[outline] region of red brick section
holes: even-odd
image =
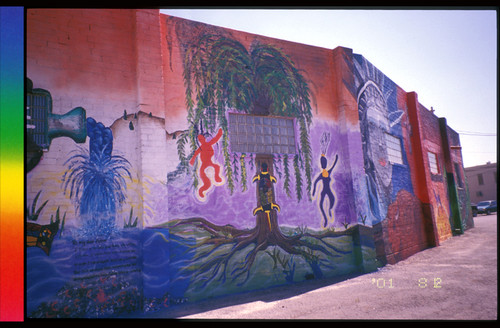
[[[430,203],[432,207],[433,220],[435,221],[437,234],[440,242],[450,238],[452,234],[447,210],[449,206],[446,179],[446,173],[444,167],[446,149],[442,147],[442,143],[439,123],[439,119],[433,112],[428,110],[423,106],[419,104],[419,110],[420,126],[422,127],[423,135],[422,143],[424,152],[423,155],[425,161],[424,165],[426,170],[427,177],[432,177],[427,179],[427,185]],[[437,155],[438,173],[432,174],[430,171],[427,152],[430,151]]]
[[[377,256],[381,262],[392,264],[405,259],[414,254],[428,247],[427,236],[426,230],[423,218],[424,216],[422,204],[416,197],[406,190],[401,190],[398,194],[395,202],[389,206],[388,210],[387,219],[373,226],[376,243]]]
[[[374,236],[377,254],[377,258],[384,264],[393,264],[410,256],[430,246],[439,246],[439,238],[432,204],[434,197],[429,192],[428,188],[432,186],[427,160],[427,151],[424,145],[425,138],[424,133],[425,129],[416,92],[406,93],[409,122],[411,127],[410,143],[412,150],[408,157],[411,172],[415,195],[405,190],[401,190],[397,195],[395,202],[389,206],[386,220],[374,225]]]
[[[422,203],[423,215],[422,220],[424,220],[426,229],[427,239],[430,245],[435,246],[439,246],[439,238],[436,225],[436,220],[434,217],[431,202],[434,196],[430,194],[431,190],[432,184],[428,162],[427,151],[424,146],[425,134],[425,128],[423,125],[425,122],[422,117],[420,110],[420,105],[418,101],[418,96],[414,91],[407,94],[407,102],[409,121],[411,126],[412,132],[410,137],[410,141],[412,146],[412,155],[410,164],[412,172],[412,182],[414,187],[415,195]]]
[[[407,96],[408,113],[410,124],[412,128],[411,141],[415,163],[415,169],[416,177],[413,181],[416,196],[424,203],[429,203],[429,198],[425,167],[425,161],[424,152],[422,144],[423,136],[423,128],[421,125],[421,119],[419,113],[419,108],[417,94],[411,91]]]

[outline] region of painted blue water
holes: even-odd
[[[49,257],[39,247],[28,247],[26,251],[27,260],[26,271],[26,304],[28,317],[89,317],[112,316],[115,312],[132,311],[141,307],[141,294],[142,286],[141,267],[142,261],[139,229],[130,229],[107,239],[89,238],[76,238],[70,235],[62,237],[59,235],[54,239]]]
[[[48,256],[39,247],[28,247],[26,251],[26,275],[27,279],[26,294],[26,305],[28,314],[32,312],[38,305],[44,301],[49,301],[57,291],[61,289],[72,277],[73,261],[73,257],[74,253],[71,248],[71,240],[58,238],[53,241],[50,256]]]
[[[190,283],[190,279],[182,276],[181,266],[189,260],[188,246],[180,243],[181,237],[169,234],[167,229],[125,229],[106,239],[95,237],[81,238],[78,233],[62,237],[58,234],[53,242],[49,257],[39,247],[28,247],[26,254],[27,258],[26,275],[26,304],[28,317],[112,317],[120,314],[135,313],[138,317],[144,313],[184,302],[184,295]]]
[[[188,247],[180,243],[181,237],[169,233],[167,229],[144,229],[142,233],[143,257],[143,288],[144,297],[148,298],[155,297],[162,297],[167,293],[173,298],[182,298],[189,285],[190,280],[182,277],[180,263],[185,263],[185,259],[189,261]]]
[[[181,234],[170,234],[168,229],[160,228],[148,229],[123,229],[107,239],[99,238],[78,238],[78,234],[58,236],[54,239],[49,257],[38,247],[27,247],[27,287],[27,317],[60,317],[91,318],[127,316],[144,317],[149,313],[159,311],[167,307],[194,300],[186,299],[187,295],[201,296],[200,292],[192,293],[192,285],[197,282],[188,269],[193,264],[193,256],[198,253],[195,246],[196,240],[191,234],[189,238]],[[272,280],[273,276],[256,278],[252,285],[243,288],[256,288],[255,280],[267,286],[303,280],[307,270],[297,271],[299,267],[305,267],[305,262],[295,267],[295,261],[291,261],[289,267],[283,269],[284,278],[278,275],[276,281]],[[314,262],[309,264],[311,271],[310,278],[321,278],[337,271],[336,267]],[[261,263],[271,264],[267,254],[261,251],[259,259],[268,260]],[[229,282],[227,292],[233,293],[238,291]],[[371,241],[362,239],[361,241],[364,246]],[[339,254],[339,263],[345,262]],[[256,272],[267,271],[259,267]],[[262,265],[257,260],[255,266]]]

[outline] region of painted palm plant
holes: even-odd
[[[116,211],[121,204],[125,201],[126,182],[125,177],[133,178],[129,172],[130,164],[124,157],[116,155],[110,155],[105,148],[95,151],[90,151],[83,149],[78,153],[70,157],[64,164],[68,166],[68,170],[63,177],[64,192],[69,193],[69,197],[75,200],[77,211],[81,218],[85,219],[84,224],[84,228],[90,232],[96,232],[105,234],[114,228],[114,224]]]
[[[228,187],[232,193],[235,187],[235,172],[231,165],[231,156],[229,150],[228,124],[225,114],[227,110],[251,114],[283,116],[297,118],[300,134],[299,150],[294,159],[297,198],[301,200],[302,192],[301,173],[305,174],[307,192],[309,196],[311,187],[311,149],[309,140],[308,129],[312,121],[312,114],[309,88],[305,79],[289,57],[279,49],[271,45],[258,43],[253,44],[248,51],[239,41],[219,35],[207,34],[188,47],[184,59],[184,79],[186,90],[186,103],[188,112],[189,130],[178,139],[179,153],[182,166],[186,168],[191,155],[197,147],[196,136],[201,133],[213,133],[217,125],[223,129],[223,141],[224,167]],[[186,155],[185,144],[189,144],[191,153]]]

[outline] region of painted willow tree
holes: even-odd
[[[239,41],[219,35],[207,34],[186,48],[184,60],[184,77],[189,128],[178,140],[178,151],[182,167],[187,171],[189,161],[198,147],[197,138],[199,134],[212,134],[220,127],[223,131],[222,143],[227,186],[232,193],[235,187],[234,170],[236,161],[231,162],[228,123],[226,116],[227,111],[253,115],[291,117],[297,121],[299,132],[299,142],[296,154],[292,154],[295,178],[297,200],[302,199],[302,173],[305,177],[307,196],[310,201],[311,181],[311,150],[308,132],[312,119],[309,86],[290,58],[279,49],[270,45],[255,43],[247,50]],[[245,282],[258,252],[276,245],[289,254],[302,256],[311,266],[316,276],[320,276],[319,263],[329,267],[330,259],[343,252],[324,239],[342,235],[338,232],[326,231],[318,235],[308,233],[306,228],[293,235],[284,235],[278,227],[277,210],[273,208],[270,212],[258,211],[256,215],[256,225],[253,229],[241,230],[230,225],[218,226],[203,218],[193,218],[171,221],[170,233],[175,233],[176,229],[185,229],[187,225],[194,225],[203,236],[195,246],[190,245],[193,252],[192,264],[186,269],[204,285],[216,278],[225,280],[230,265],[233,280],[246,274]],[[258,173],[265,161],[271,174],[275,158],[272,154],[256,154],[255,165]],[[283,154],[282,160],[285,173],[284,188],[289,188],[288,154]],[[230,260],[239,252],[248,252],[241,263],[237,264]],[[198,185],[196,175],[193,173],[194,186]],[[244,153],[239,162],[244,165]],[[190,146],[190,152],[186,151],[186,146]],[[257,206],[261,205],[257,199]]]
[[[181,164],[186,168],[191,155],[197,147],[197,134],[213,133],[218,125],[223,131],[222,143],[224,158],[224,169],[231,194],[235,187],[234,170],[231,166],[231,155],[229,149],[229,137],[226,111],[230,110],[248,114],[281,116],[296,118],[299,128],[300,140],[298,150],[293,159],[296,184],[296,194],[299,201],[302,197],[302,172],[305,176],[308,199],[311,191],[311,149],[309,140],[308,129],[312,121],[309,88],[304,78],[289,57],[276,47],[259,43],[254,45],[248,50],[238,41],[226,37],[210,34],[200,38],[199,42],[189,45],[184,58],[184,79],[186,90],[186,102],[188,113],[189,129],[178,141]],[[186,155],[185,144],[190,145],[191,153]],[[288,161],[288,155],[284,155],[284,161]],[[193,184],[197,184],[196,175]]]

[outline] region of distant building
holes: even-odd
[[[492,163],[488,162],[487,164],[470,167],[464,169],[465,173],[468,183],[471,202],[476,203],[486,200],[497,200],[497,163]]]

